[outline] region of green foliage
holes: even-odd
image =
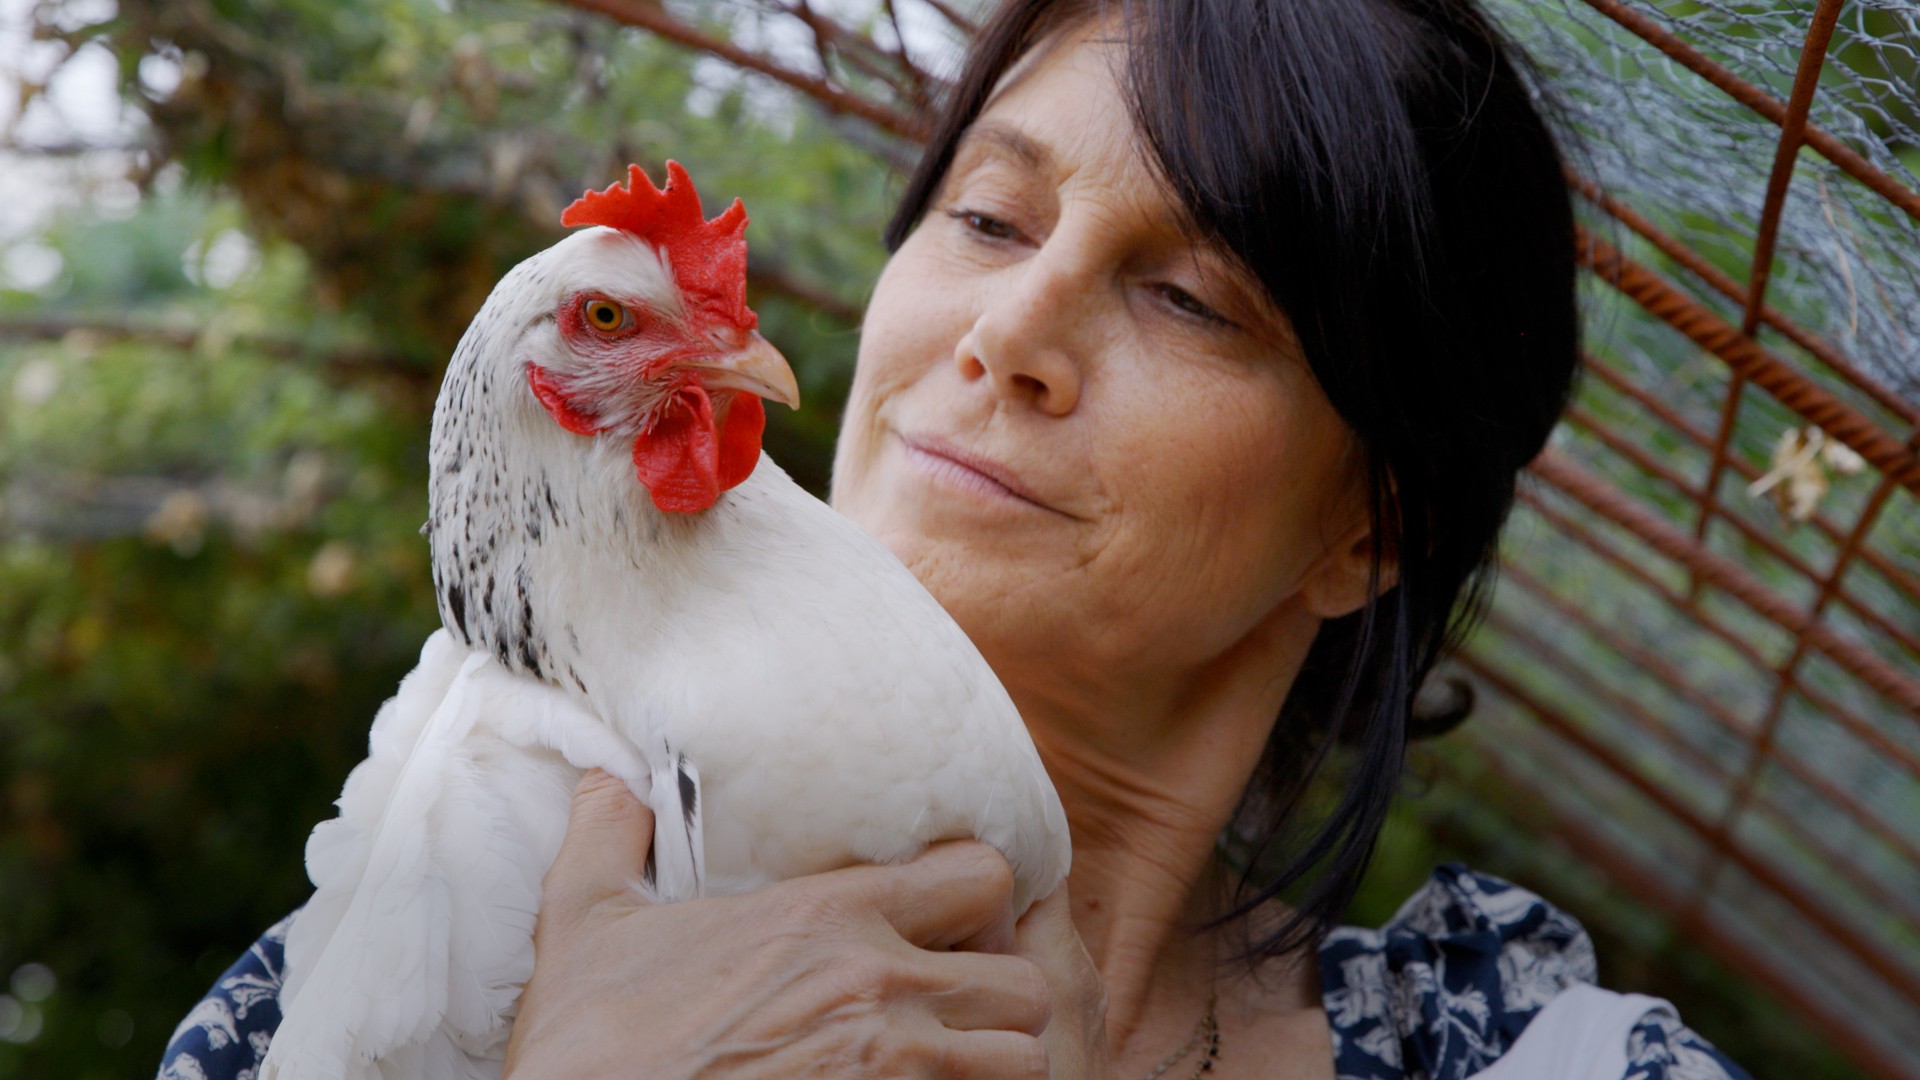
[[[516,261],[559,237],[559,208],[585,188],[619,180],[629,159],[659,175],[667,155],[686,162],[714,210],[744,196],[756,276],[750,299],[800,375],[807,410],[773,417],[768,446],[803,481],[822,488],[854,345],[849,313],[879,265],[886,168],[802,108],[748,103],[753,88],[720,77],[695,80],[689,54],[543,2],[127,1],[112,21],[73,34],[109,45],[163,152],[132,164],[144,193],[130,214],[83,197],[26,239],[60,254],[61,274],[39,291],[0,289],[0,317],[53,324],[30,340],[0,335],[0,981],[0,1077],[123,1077],[150,1073],[175,1022],[249,940],[304,899],[303,841],[364,751],[366,726],[436,624],[423,539],[427,426],[439,367],[492,283]],[[165,94],[143,81],[143,57],[181,74]]]
[[[266,355],[214,330],[187,348],[97,340],[86,333],[0,352],[0,470],[7,530],[0,539],[0,972],[40,963],[57,977],[50,996],[31,1004],[39,1036],[21,1047],[0,1043],[0,1075],[125,1076],[145,1071],[181,1010],[269,915],[300,901],[302,838],[363,748],[365,720],[405,670],[434,619],[420,541],[424,420],[412,401],[330,382],[315,364]],[[72,269],[62,303],[100,316],[222,309],[235,327],[300,325],[307,272],[298,252],[270,243],[253,274],[223,295],[188,280],[182,258],[197,239],[231,229],[234,207],[178,195],[151,199],[126,221],[84,214],[62,221],[47,237]]]

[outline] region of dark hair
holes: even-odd
[[[1145,150],[1196,234],[1234,257],[1287,316],[1318,383],[1366,450],[1369,506],[1377,543],[1370,604],[1323,626],[1291,691],[1226,843],[1243,876],[1234,920],[1285,894],[1295,914],[1271,933],[1249,932],[1248,957],[1277,956],[1316,940],[1339,918],[1359,885],[1402,772],[1407,738],[1451,728],[1472,705],[1464,684],[1437,713],[1415,710],[1423,681],[1484,610],[1499,528],[1512,504],[1517,473],[1541,448],[1570,394],[1578,353],[1573,221],[1560,153],[1518,66],[1521,57],[1469,0],[1009,0],[980,30],[885,237],[897,249],[930,207],[963,136],[1005,71],[1049,34],[1113,13],[1128,43],[1124,93]],[[1326,813],[1304,823],[1315,778],[1332,781]],[[1396,582],[1381,591],[1382,546],[1396,562]]]

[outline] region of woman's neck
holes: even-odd
[[[1198,927],[1220,913],[1229,890],[1217,872],[1215,849],[1263,752],[1276,716],[1318,624],[1282,611],[1268,626],[1207,667],[1149,687],[1134,683],[1099,699],[1024,691],[1017,677],[1008,682],[1065,806],[1075,847],[1069,885],[1076,925],[1107,986],[1110,1044],[1117,1064],[1162,1046],[1173,1028],[1183,1032],[1199,1018],[1193,1003],[1204,1000],[1218,967],[1212,935],[1199,936]],[[1141,1050],[1127,1053],[1137,1037]]]

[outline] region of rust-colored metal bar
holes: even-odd
[[[1639,445],[1611,428],[1581,407],[1574,405],[1565,410],[1562,417],[1575,427],[1585,431],[1605,446],[1642,470],[1697,503],[1702,497],[1702,491],[1677,472]],[[1791,569],[1810,578],[1815,576],[1812,566],[1763,530],[1738,514],[1722,513],[1724,517],[1746,537]],[[1866,618],[1885,620],[1870,609],[1860,608]],[[1920,650],[1920,639],[1915,639],[1915,648]],[[1896,627],[1892,629],[1895,634],[1905,633]]]
[[[1619,393],[1635,402],[1703,449],[1711,448],[1711,437],[1659,398],[1610,365],[1590,355],[1585,358],[1586,370]],[[1920,603],[1920,578],[1896,564],[1884,554],[1869,545],[1861,549],[1860,558],[1914,603]],[[1816,511],[1808,523],[1835,544],[1844,542],[1845,534],[1823,513]],[[1729,459],[1731,465],[1749,482],[1762,476],[1760,468],[1737,456]]]
[[[1659,580],[1638,560],[1628,557],[1584,525],[1529,490],[1522,488],[1518,494],[1519,501],[1547,522],[1607,564],[1668,602],[1674,608],[1723,641],[1760,673],[1771,671],[1772,663],[1763,656],[1754,645],[1699,606],[1697,602]],[[1920,777],[1920,756],[1913,760],[1915,775]]]
[[[1752,341],[1758,329],[1770,276],[1782,211],[1805,128],[1807,116],[1842,0],[1821,0],[1810,23],[1797,66],[1795,81],[1783,120],[1761,213],[1757,224],[1754,250],[1740,331],[1743,337]],[[1694,538],[1704,544],[1711,522],[1718,512],[1719,487],[1727,465],[1727,455],[1747,377],[1746,372],[1736,369],[1728,385],[1693,531]]]
[[[1695,542],[1704,545],[1710,523],[1718,512],[1718,490],[1727,465],[1731,439],[1738,422],[1738,415],[1746,384],[1746,373],[1736,368],[1731,373],[1716,424],[1716,430],[1709,452],[1709,466],[1697,503],[1698,509],[1692,532]],[[1690,592],[1697,594],[1702,584],[1697,576],[1690,576]]]
[[[1748,945],[1709,919],[1684,927],[1685,934],[1734,970],[1750,977],[1821,1032],[1824,1037],[1876,1080],[1914,1080],[1904,1065],[1857,1026],[1854,1017],[1834,1009],[1831,1001],[1810,990],[1800,972],[1783,972]],[[1475,758],[1501,782],[1529,798],[1529,806],[1545,815],[1548,834],[1555,834],[1583,863],[1598,867],[1623,894],[1632,896],[1678,919],[1681,903],[1674,890],[1611,840],[1559,807],[1564,794],[1528,780],[1500,759],[1500,750],[1483,737],[1475,739],[1484,752]],[[1530,817],[1525,825],[1534,827],[1539,823]]]
[[[1828,603],[1832,600],[1851,562],[1884,507],[1894,487],[1890,479],[1883,477],[1872,492],[1845,544],[1836,554],[1831,570],[1820,578],[1818,591],[1806,611],[1805,622],[1795,638],[1793,649],[1778,667],[1775,686],[1751,746],[1748,760],[1730,793],[1726,808],[1716,827],[1719,835],[1730,839],[1753,798],[1760,774],[1771,757],[1777,734],[1799,665],[1809,650],[1812,635]],[[1714,887],[1724,860],[1717,852],[1701,870],[1692,902],[1704,906]]]
[[[1586,431],[1614,452],[1690,499],[1698,501],[1703,493],[1678,473],[1637,444],[1611,429],[1596,417],[1577,406],[1570,406],[1563,415],[1574,426]],[[1743,515],[1723,509],[1720,516],[1746,539],[1795,572],[1811,580],[1820,578],[1814,568],[1768,532],[1756,525]],[[1837,590],[1833,597],[1873,628],[1920,657],[1920,636],[1897,625],[1844,590]]]
[[[1811,619],[1732,561],[1706,549],[1585,468],[1550,447],[1535,459],[1530,470],[1594,512],[1627,528],[1653,548],[1792,633],[1806,632],[1811,643],[1833,662],[1911,714],[1920,718],[1920,680],[1897,670],[1870,650],[1838,634],[1818,619]]]
[[[1732,780],[1732,775],[1726,764],[1714,760],[1655,713],[1613,687],[1603,685],[1587,671],[1586,665],[1497,609],[1488,614],[1484,624],[1512,645],[1531,655],[1572,684],[1569,689],[1580,688],[1584,697],[1604,706],[1609,717],[1623,719],[1630,727],[1652,734],[1686,760],[1705,777],[1715,780]],[[1477,637],[1468,651],[1485,655],[1499,655],[1501,650],[1483,637]]]
[[[1579,256],[1597,275],[1702,347],[1722,359],[1735,371],[1848,447],[1915,494],[1920,496],[1920,456],[1856,409],[1847,404],[1664,280],[1661,276],[1631,259],[1585,229],[1580,230]]]
[[[1698,499],[1700,492],[1690,481],[1627,437],[1621,434],[1577,404],[1568,406],[1563,413],[1563,420],[1586,432],[1614,452],[1625,458],[1638,468],[1692,499]],[[1788,551],[1785,558],[1799,563],[1799,570],[1808,568]]]
[[[1590,699],[1606,704],[1610,715],[1624,718],[1633,728],[1650,733],[1705,776],[1725,784],[1730,798],[1740,777],[1730,765],[1711,758],[1664,719],[1612,687],[1603,685],[1575,658],[1496,610],[1488,616],[1487,625],[1579,686]],[[1792,815],[1763,800],[1756,804],[1787,833],[1863,896],[1889,910],[1916,927],[1920,927],[1920,910],[1909,897],[1899,895]],[[1474,646],[1477,652],[1490,648],[1483,640]]]
[[[1697,599],[1687,597],[1656,579],[1639,561],[1630,558],[1561,511],[1523,487],[1518,497],[1528,508],[1611,567],[1658,596],[1720,640],[1761,674],[1770,674],[1774,666],[1755,647],[1698,604]],[[1802,683],[1795,687],[1813,707],[1834,720],[1877,753],[1915,777],[1920,777],[1920,757],[1892,739],[1841,703]]]
[[[623,24],[635,26],[682,46],[706,53],[735,66],[767,76],[805,94],[829,110],[858,117],[887,132],[915,142],[926,140],[925,126],[916,119],[835,86],[823,78],[784,67],[766,57],[699,30],[670,15],[663,6],[650,0],[563,0],[575,7],[599,13]]]
[[[1659,229],[1651,221],[1602,190],[1594,181],[1580,174],[1568,172],[1569,183],[1591,203],[1633,231],[1735,304],[1744,304],[1746,292],[1732,277],[1708,262],[1699,252]],[[1868,397],[1909,424],[1920,425],[1920,405],[1907,400],[1844,355],[1838,347],[1799,325],[1772,306],[1764,304],[1760,310],[1761,321],[1793,342]]]
[[[1585,370],[1600,379],[1617,392],[1629,398],[1702,448],[1711,447],[1711,436],[1674,408],[1609,364],[1590,354],[1585,357]],[[1749,480],[1757,478],[1759,470],[1743,460],[1735,458],[1734,466],[1743,470]]]
[[[1501,584],[1511,582],[1652,677],[1744,744],[1751,744],[1754,734],[1752,726],[1736,717],[1726,706],[1692,682],[1667,659],[1625,637],[1616,628],[1606,625],[1518,564],[1503,563],[1500,570]],[[1920,847],[1839,785],[1793,757],[1776,757],[1774,762],[1798,782],[1840,810],[1900,858],[1920,867]]]
[[[1586,3],[1758,114],[1776,124],[1785,124],[1788,106],[1764,90],[1744,80],[1711,59],[1648,16],[1620,0],[1585,0]],[[1814,125],[1805,126],[1804,143],[1900,209],[1920,221],[1920,194],[1904,186],[1830,133]]]
[[[1754,251],[1740,332],[1750,338],[1756,335],[1765,301],[1784,203],[1807,124],[1808,115],[1833,32],[1844,0],[1820,0],[1810,21],[1797,64],[1795,78],[1783,120],[1755,238]]]
[[[1716,837],[1711,824],[1662,786],[1650,780],[1606,744],[1594,738],[1566,716],[1521,687],[1473,653],[1461,653],[1458,661],[1496,691],[1534,714],[1545,727],[1607,769],[1671,817],[1694,832],[1839,945],[1911,1003],[1920,1007],[1920,975],[1894,959],[1900,952],[1870,940],[1772,864],[1750,853],[1732,837]]]

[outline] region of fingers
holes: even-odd
[[[940,1037],[940,1054],[946,1065],[941,1075],[982,1080],[1046,1080],[1049,1074],[1048,1052],[1039,1040],[1030,1035],[1009,1031],[980,1030],[976,1031],[949,1031]]]
[[[1073,921],[1067,884],[1063,882],[1054,892],[1036,903],[1017,923],[1015,956],[1033,962],[1053,986],[1055,1004],[1083,1013],[1105,1015],[1105,989]]]
[[[1082,946],[1073,920],[1066,882],[1062,882],[1052,893],[1038,901],[1019,920],[1015,928],[1016,952],[1022,955],[1047,955],[1070,946],[1076,949]]]
[[[1042,973],[1051,989],[1052,1018],[1041,1039],[1049,1052],[1052,1067],[1063,1076],[1110,1076],[1106,1038],[1107,994],[1105,985],[1074,925],[1067,885],[1063,882],[1053,893],[1039,901],[1018,922],[1016,958],[1028,960]]]
[[[935,844],[919,857],[898,867],[870,867],[881,914],[906,941],[931,951],[963,947],[981,952],[1010,953],[1015,943],[1011,903],[1013,880],[1011,868],[997,850],[976,841]]]
[[[566,833],[559,852],[545,877],[543,910],[574,911],[615,894],[639,896],[630,884],[640,877],[652,840],[654,820],[651,811],[631,793],[624,782],[600,769],[590,769],[582,776],[573,796]]]
[[[929,1009],[944,1026],[957,1031],[1000,1030],[1039,1036],[1047,1027],[1052,1015],[1052,994],[1040,967],[1022,958],[975,952],[921,953],[916,976],[921,984],[920,992]]]

